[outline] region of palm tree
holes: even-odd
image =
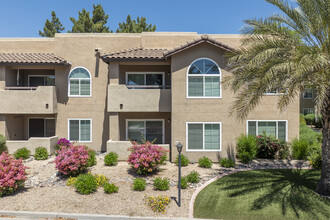
[[[265,92],[271,90],[280,88],[287,92],[278,98],[277,106],[280,111],[285,111],[288,105],[294,101],[305,88],[312,88],[317,92],[315,100],[317,107],[323,118],[322,166],[321,177],[316,190],[320,194],[330,196],[330,190],[330,71],[330,0],[296,0],[296,7],[283,0],[265,0],[280,9],[281,14],[273,15],[264,19],[251,19],[243,21],[246,24],[241,33],[245,35],[241,47],[228,55],[228,69],[234,74],[227,82],[236,94],[236,98],[232,106],[232,112],[238,119],[242,119],[246,118],[250,111],[256,107],[260,103]]]

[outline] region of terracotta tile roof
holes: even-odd
[[[115,60],[128,59],[132,60],[137,59],[141,59],[160,60],[164,60],[164,56],[163,55],[165,50],[167,49],[145,49],[141,47],[139,48],[134,48],[126,50],[123,50],[101,55],[101,57],[104,61]]]
[[[164,53],[164,57],[166,58],[180,52],[184,50],[205,42],[213,45],[223,49],[229,52],[234,50],[233,48],[229,46],[224,44],[219,41],[209,37],[208,35],[202,35],[202,36],[191,41],[186,42],[186,43],[172,49],[168,50]]]
[[[142,59],[147,60],[165,60],[169,57],[184,50],[205,42],[213,45],[223,49],[227,51],[231,51],[235,50],[231,47],[222,43],[219,41],[211,38],[207,35],[203,35],[193,40],[187,42],[184,44],[179,46],[172,49],[145,49],[141,47],[118,51],[106,54],[101,55],[101,57],[104,62],[108,62],[111,60],[140,60]]]
[[[11,64],[51,64],[62,65],[66,65],[70,64],[67,61],[60,57],[52,53],[0,53],[0,63]]]

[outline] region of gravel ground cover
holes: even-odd
[[[286,161],[256,160],[247,165],[239,164],[234,168],[223,168],[218,164],[213,164],[211,169],[200,168],[197,164],[191,164],[186,167],[182,167],[182,176],[186,175],[194,170],[201,174],[201,181],[197,184],[190,184],[187,189],[182,190],[182,204],[179,208],[173,199],[167,209],[165,214],[155,213],[146,205],[145,196],[152,196],[165,195],[169,197],[177,197],[177,185],[178,167],[174,164],[168,162],[164,165],[160,166],[160,171],[150,176],[144,177],[147,182],[147,187],[145,191],[137,192],[132,190],[132,183],[134,178],[138,177],[126,162],[120,162],[115,166],[111,167],[105,166],[103,161],[105,153],[97,156],[97,164],[89,169],[94,174],[102,174],[108,177],[110,182],[119,186],[119,192],[114,194],[105,194],[103,188],[99,188],[97,192],[90,195],[81,195],[76,192],[74,187],[66,186],[66,179],[59,176],[55,167],[54,160],[54,156],[44,161],[37,161],[30,158],[24,162],[26,166],[30,167],[27,182],[26,180],[25,188],[12,195],[0,198],[1,204],[1,210],[25,211],[48,212],[81,213],[117,215],[138,216],[189,217],[189,204],[191,197],[195,190],[209,180],[220,175],[235,169],[256,168],[291,168],[308,167],[308,163],[301,161]],[[152,182],[155,177],[167,177],[170,181],[170,190],[166,191],[157,191],[153,189]]]

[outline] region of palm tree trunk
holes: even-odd
[[[317,186],[316,192],[322,195],[326,196],[330,196],[330,89],[327,89],[326,97],[324,101],[324,108],[321,110],[323,123],[323,128],[322,155],[322,165],[321,178]]]

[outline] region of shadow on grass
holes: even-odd
[[[319,217],[327,219],[330,217],[330,199],[323,198],[314,192],[318,180],[320,176],[319,172],[314,170],[284,169],[286,170],[264,170],[241,172],[222,178],[222,180],[216,183],[221,189],[230,191],[228,195],[230,197],[236,197],[244,195],[247,195],[254,199],[251,205],[251,210],[260,210],[267,207],[280,204],[282,215],[285,216],[289,210],[292,210],[297,218],[301,218],[302,213],[305,217],[307,215],[314,219]]]

